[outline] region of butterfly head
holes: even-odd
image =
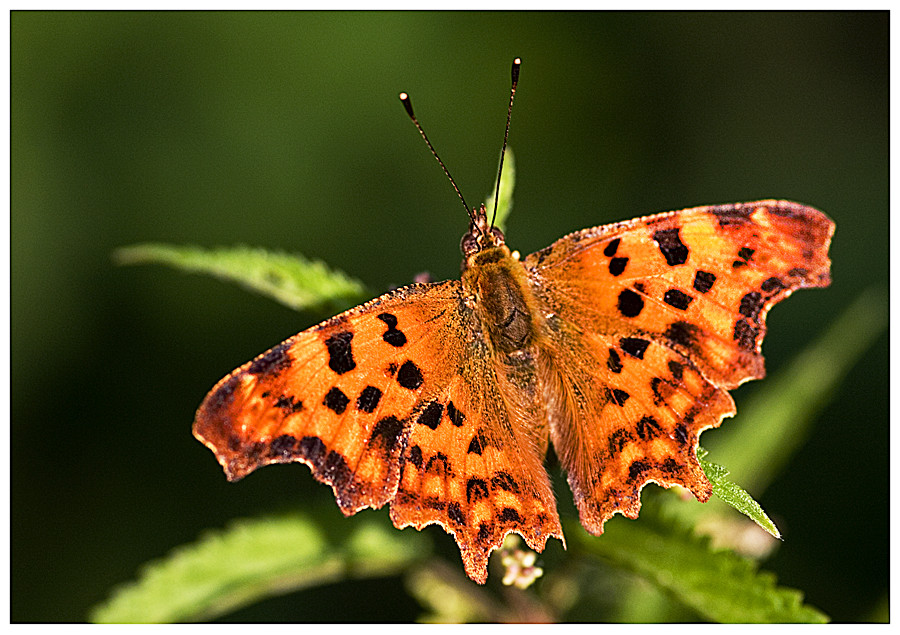
[[[503,232],[498,228],[493,226],[488,222],[485,208],[483,204],[479,209],[473,210],[469,230],[462,238],[460,248],[467,261],[474,255],[486,249],[493,247],[498,247],[505,244],[505,238]]]

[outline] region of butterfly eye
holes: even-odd
[[[467,233],[461,238],[460,248],[464,256],[468,256],[478,252],[480,249],[477,238],[471,231]]]
[[[496,227],[491,228],[491,233],[493,237],[496,244],[501,244],[505,243],[505,237],[502,231]]]

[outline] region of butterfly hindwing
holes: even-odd
[[[582,523],[592,533],[601,533],[604,522],[617,512],[636,519],[640,508],[639,491],[648,482],[684,485],[703,501],[710,497],[711,488],[694,454],[700,431],[717,424],[721,417],[734,413],[734,405],[729,395],[709,382],[687,358],[647,338],[622,341],[604,335],[579,333],[556,324],[546,338],[543,376],[555,396],[549,405],[552,440],[573,492]]]
[[[528,417],[535,409],[522,410],[510,403],[499,387],[490,359],[469,347],[457,374],[446,388],[430,399],[412,429],[403,466],[398,494],[391,506],[391,515],[397,527],[412,525],[418,528],[437,522],[457,538],[468,575],[482,584],[486,579],[488,555],[501,545],[506,534],[516,531],[535,549],[542,551],[548,536],[563,538],[549,479],[542,465],[543,455],[526,430],[535,420]]]

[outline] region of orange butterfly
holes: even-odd
[[[198,409],[193,434],[214,452],[229,480],[238,480],[264,464],[299,461],[309,465],[316,479],[330,485],[344,514],[388,504],[395,527],[438,525],[455,536],[469,578],[485,583],[489,555],[511,531],[520,534],[532,549],[542,551],[550,535],[564,541],[553,492],[543,462],[550,440],[565,470],[585,529],[598,536],[613,513],[637,518],[644,484],[681,485],[705,502],[713,491],[696,458],[699,435],[736,411],[728,390],[765,374],[760,349],[769,308],[798,288],[827,286],[830,282],[828,248],[835,224],[817,209],[784,200],[691,208],[578,231],[523,259],[505,245],[504,235],[488,223],[484,206],[474,211],[463,244],[462,280],[414,284],[390,292],[293,336],[219,381]]]

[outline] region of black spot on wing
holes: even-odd
[[[480,429],[472,438],[468,447],[467,453],[481,455],[486,445],[486,441]]]
[[[376,387],[369,385],[362,391],[357,399],[356,406],[358,410],[368,413],[372,413],[377,407],[382,396],[382,391]]]
[[[668,366],[673,378],[677,381],[681,381],[683,378],[683,372],[684,368],[682,364],[673,360],[668,361]]]
[[[774,292],[779,291],[786,288],[783,282],[777,277],[770,277],[762,283],[761,290],[765,293],[770,294]]]
[[[637,422],[637,431],[639,436],[645,441],[660,436],[662,431],[658,422],[652,416],[644,416]]]
[[[663,336],[673,343],[687,350],[692,350],[696,347],[700,330],[696,325],[682,321],[677,321],[670,323]]]
[[[373,429],[370,440],[373,443],[380,440],[389,452],[393,451],[397,444],[403,431],[403,425],[401,421],[394,416],[389,416],[379,420]]]
[[[431,429],[436,430],[440,423],[443,412],[443,405],[436,401],[431,401],[422,411],[417,420],[418,423],[425,425]]]
[[[631,433],[623,428],[614,431],[608,438],[608,451],[610,455],[615,455],[622,451],[625,445],[633,439]]]
[[[618,276],[622,274],[625,269],[629,259],[626,257],[616,257],[611,260],[609,264],[609,270],[610,274],[614,276]]]
[[[381,313],[376,317],[385,323],[388,328],[382,337],[384,341],[393,346],[398,348],[403,346],[407,343],[407,339],[404,333],[400,330],[396,328],[398,321],[395,315],[388,313]]]
[[[423,501],[425,506],[431,509],[440,510],[442,511],[446,509],[446,502],[433,497],[426,497]]]
[[[657,242],[658,246],[668,265],[673,266],[684,264],[686,261],[689,253],[688,249],[681,240],[679,234],[680,228],[671,228],[673,229],[658,230],[653,235],[653,239]]]
[[[430,458],[426,464],[425,469],[426,472],[438,472],[447,476],[451,476],[451,466],[448,458],[443,452],[438,452]]]
[[[630,395],[626,391],[619,389],[615,388],[610,391],[611,398],[613,402],[619,406],[624,406],[625,402],[629,399]]]
[[[502,521],[520,523],[523,521],[519,513],[514,508],[508,507],[504,507],[499,514],[498,519]]]
[[[716,276],[709,272],[698,270],[695,275],[693,286],[696,291],[704,294],[710,291],[716,280]]]
[[[748,207],[731,204],[712,207],[709,211],[717,217],[720,226],[724,226],[740,224],[746,222],[748,218],[753,211],[753,207]]]
[[[349,331],[343,331],[334,334],[324,341],[329,355],[329,366],[336,374],[344,374],[354,369],[356,365],[352,352],[351,342],[353,338],[353,333]]]
[[[731,264],[734,269],[747,265],[749,260],[750,260],[755,252],[753,248],[743,247],[738,251],[738,259]]]
[[[335,451],[330,451],[321,465],[321,477],[338,489],[342,489],[349,481],[353,476],[343,456]]]
[[[291,459],[295,453],[297,442],[296,438],[291,435],[285,434],[277,437],[270,442],[270,456],[281,459],[286,461]]]
[[[618,353],[615,349],[611,348],[609,350],[609,356],[607,362],[607,367],[611,372],[616,373],[621,373],[623,368],[622,366],[621,359]]]
[[[631,464],[629,468],[629,479],[634,480],[638,478],[643,472],[648,470],[650,466],[646,462],[638,460],[634,460]]]
[[[610,257],[615,255],[620,244],[621,240],[620,238],[615,238],[608,243],[605,247],[603,252],[605,256]]]
[[[241,373],[235,373],[222,383],[207,399],[204,403],[206,410],[211,417],[216,417],[221,415],[220,411],[225,409],[233,402],[236,389],[240,386],[241,382],[240,377]]]
[[[660,470],[672,474],[680,471],[681,467],[675,459],[671,457],[668,457],[658,466]]]
[[[759,329],[754,327],[745,319],[740,319],[735,324],[733,338],[743,348],[751,351],[755,351],[757,337],[759,333]]]
[[[746,294],[742,297],[739,308],[739,312],[746,317],[752,320],[757,321],[761,309],[763,305],[762,296],[759,292],[753,291]]]
[[[485,480],[477,478],[471,478],[467,481],[466,490],[467,503],[471,503],[489,497],[489,489]]]
[[[465,415],[459,410],[455,406],[452,401],[449,401],[447,405],[447,414],[454,426],[459,427],[463,425],[465,419]]]
[[[625,289],[618,295],[617,306],[620,313],[626,317],[637,317],[641,312],[644,306],[644,301],[638,293],[630,289]]]
[[[693,297],[690,296],[678,289],[668,289],[664,294],[663,299],[665,303],[679,310],[685,311],[693,300]]]
[[[325,455],[326,447],[320,438],[315,436],[306,436],[301,439],[297,449],[299,455],[301,456],[317,469],[321,469],[323,458]]]
[[[290,395],[281,395],[276,401],[274,405],[275,407],[280,409],[287,415],[302,411],[304,407],[302,401],[296,400]]]
[[[500,489],[514,493],[519,493],[519,487],[514,478],[507,471],[498,471],[491,479],[491,484],[493,488]]]
[[[423,457],[421,449],[418,445],[413,445],[409,451],[408,457],[408,461],[414,465],[417,469],[421,469],[423,464]]]
[[[414,390],[420,387],[424,381],[420,369],[411,361],[407,359],[400,367],[397,373],[397,381],[401,386],[410,390]]]
[[[641,338],[629,337],[620,339],[620,346],[625,353],[637,359],[643,359],[644,354],[650,342]]]
[[[459,525],[463,525],[465,522],[465,518],[461,510],[460,504],[457,502],[451,502],[447,507],[447,514],[449,519],[453,522]]]
[[[334,412],[339,415],[343,413],[350,401],[346,394],[337,387],[332,387],[323,399],[323,404]]]
[[[673,385],[665,379],[658,377],[653,377],[650,384],[654,397],[654,404],[658,406],[665,402],[671,396],[675,389]]]

